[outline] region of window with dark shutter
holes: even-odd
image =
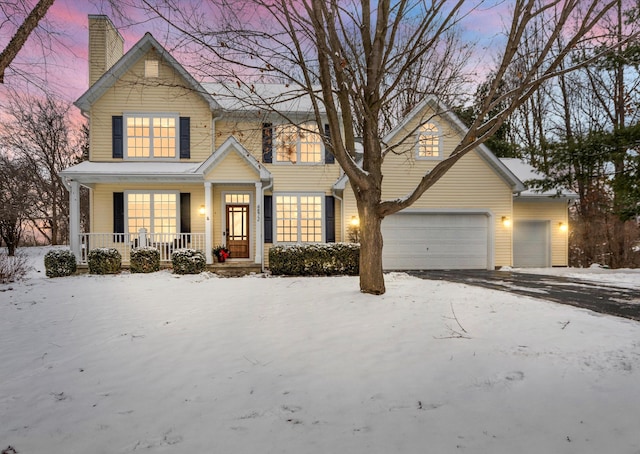
[[[268,195],[264,195],[264,203],[263,210],[264,214],[263,218],[264,228],[264,243],[273,243],[273,217],[272,196]]]
[[[114,242],[124,242],[125,225],[124,202],[124,192],[113,192],[113,222]]]
[[[271,123],[263,123],[262,128],[262,153],[263,159],[261,160],[265,163],[272,163],[273,139],[273,131]]]
[[[123,116],[112,116],[112,158],[123,158],[124,143],[123,138]]]
[[[190,159],[190,117],[180,117],[179,120],[179,149],[180,147],[179,155],[181,159]]]
[[[335,163],[335,158],[332,152],[331,137],[330,131],[329,124],[324,124],[325,140],[325,164],[331,164]]]
[[[335,234],[336,231],[335,226],[335,198],[332,196],[325,196],[325,219],[326,243],[332,243],[336,241]]]

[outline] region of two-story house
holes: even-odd
[[[117,247],[127,263],[132,248],[144,244],[158,247],[165,262],[175,248],[188,247],[204,250],[208,263],[213,264],[212,247],[224,244],[231,252],[231,261],[252,264],[262,269],[268,266],[268,249],[274,244],[346,241],[349,224],[358,215],[350,183],[324,145],[329,133],[314,123],[309,99],[286,85],[207,84],[198,82],[148,33],[125,54],[123,39],[107,16],[89,15],[89,89],[74,103],[90,121],[90,159],[60,173],[70,191],[70,247],[81,263],[85,263],[87,251],[96,247]],[[545,266],[567,266],[567,233],[559,227],[568,225],[566,198],[522,197],[526,188],[512,171],[483,145],[467,155],[411,208],[383,220],[385,269],[433,268],[491,268],[518,263]],[[412,140],[403,140],[404,154],[390,154],[384,162],[385,197],[403,197],[417,180],[453,149],[464,128],[458,119],[435,99],[429,97],[384,139],[388,144],[407,131],[414,131]],[[79,186],[90,188],[90,232],[80,232]],[[521,228],[528,233],[520,241],[514,231]],[[530,258],[531,252],[544,249],[543,257]],[[266,108],[275,104],[278,114]]]

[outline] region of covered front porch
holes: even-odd
[[[230,268],[250,267],[262,271],[264,253],[263,228],[263,203],[265,190],[272,185],[271,175],[234,140],[230,139],[206,161],[198,163],[186,162],[129,162],[107,163],[85,162],[65,170],[61,174],[69,191],[70,203],[70,246],[80,266],[86,265],[89,251],[96,248],[115,248],[121,254],[124,267],[129,264],[132,250],[139,247],[153,247],[159,249],[161,264],[169,266],[175,250],[187,248],[203,251],[209,268]],[[82,232],[80,220],[80,190],[82,186],[90,188],[90,232]],[[231,259],[223,265],[216,260],[213,249],[221,245],[231,251]]]

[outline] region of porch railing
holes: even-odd
[[[80,245],[79,264],[87,265],[88,261],[88,252],[93,249],[100,248],[114,248],[118,250],[122,257],[123,263],[129,263],[132,249],[140,247],[151,247],[159,249],[161,262],[170,262],[172,254],[175,250],[186,248],[196,249],[205,252],[205,233],[153,234],[141,231],[137,233],[84,233],[80,234]]]

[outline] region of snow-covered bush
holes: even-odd
[[[317,244],[274,246],[269,251],[269,267],[272,274],[283,275],[295,275],[299,276],[320,275],[324,276],[333,275],[359,275],[359,256],[360,248],[359,244],[347,243],[328,243],[326,244]]]
[[[51,278],[68,276],[76,273],[77,268],[76,257],[69,249],[61,249],[59,250],[51,250],[46,253],[44,257],[44,263],[46,272],[46,276]]]
[[[206,259],[204,253],[201,251],[193,249],[180,249],[173,252],[172,259],[173,272],[176,274],[197,274],[205,270],[206,264]]]
[[[159,271],[160,267],[160,253],[157,248],[149,247],[144,247],[140,248],[132,249],[130,260],[130,271],[133,273],[149,273]]]
[[[120,254],[116,248],[97,248],[89,251],[88,256],[88,264],[89,272],[93,274],[116,274],[120,272],[122,259]]]
[[[16,251],[14,256],[10,256],[5,252],[0,252],[0,283],[4,284],[17,281],[23,278],[31,267],[28,266],[27,257],[19,251]]]

